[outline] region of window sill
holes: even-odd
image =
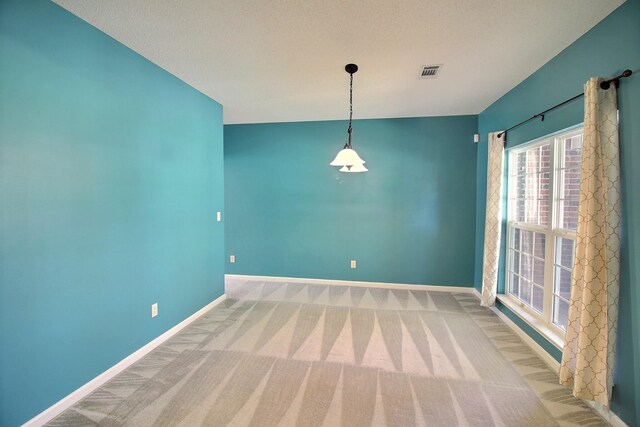
[[[498,294],[497,299],[506,307],[545,338],[559,350],[563,350],[564,340],[564,336],[556,331],[539,319],[528,313],[524,310],[520,304],[505,294]]]

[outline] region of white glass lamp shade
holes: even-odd
[[[336,157],[330,164],[332,166],[350,166],[356,164],[361,164],[365,162],[364,160],[359,157],[355,150],[347,148],[340,151]]]
[[[352,173],[365,172],[369,170],[361,163],[356,163],[350,167],[346,167],[346,166],[339,170],[342,172]]]

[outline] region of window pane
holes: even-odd
[[[527,175],[524,173],[519,173],[519,174],[516,179],[516,197],[524,199],[526,196],[526,185]]]
[[[551,145],[549,144],[545,144],[547,145],[543,145],[540,149],[540,156],[541,154],[540,163],[540,170],[543,171],[548,171],[550,167],[551,157]]]
[[[517,163],[517,169],[518,173],[522,173],[526,172],[526,159],[527,155],[526,152],[522,152],[517,155],[516,165]]]
[[[581,167],[582,135],[577,135],[562,140],[561,155],[557,177],[559,185],[558,200],[558,218],[559,220],[558,227],[572,231],[576,231],[580,188]]]
[[[572,272],[574,257],[575,240],[559,237],[556,240],[556,253],[554,281],[554,294],[568,300],[570,299]]]
[[[553,323],[565,330],[566,330],[567,321],[568,315],[568,303],[565,301],[557,297],[554,297],[554,310]]]
[[[508,262],[507,267],[508,271],[513,271],[513,262],[514,252],[512,249],[508,249],[507,254],[508,258],[507,259]]]
[[[539,224],[538,199],[525,199],[525,223],[535,224]]]
[[[544,289],[543,288],[539,286],[533,285],[532,290],[532,307],[541,314],[543,310],[544,293]]]
[[[513,274],[511,276],[510,291],[511,293],[517,297],[518,297],[519,293],[519,278],[517,275]]]
[[[537,187],[538,193],[537,195],[538,199],[538,211],[539,217],[537,223],[539,225],[547,225],[550,214],[550,201],[551,191],[550,180],[550,176],[548,172],[544,172],[537,175],[538,184]]]
[[[570,297],[572,277],[571,271],[556,266],[554,293],[568,300]]]
[[[528,281],[524,279],[520,279],[520,299],[528,305],[531,306],[531,282]]]
[[[581,174],[580,169],[568,169],[560,171],[560,176],[562,192],[561,193],[561,198],[569,200],[579,200],[580,182]]]
[[[513,228],[512,238],[513,242],[512,243],[512,247],[519,250],[520,248],[520,229],[516,228]]]
[[[533,273],[533,281],[537,284],[541,286],[544,286],[544,261],[536,258],[534,258]]]
[[[533,254],[533,248],[534,244],[533,237],[534,233],[530,231],[526,230],[521,230],[521,251],[524,253],[529,254]]]
[[[561,163],[561,167],[566,168],[573,168],[580,169],[581,162],[582,144],[582,134],[570,138],[564,139],[563,144],[564,145],[563,150],[564,155]]]
[[[551,145],[548,144],[543,146],[530,149],[515,155],[510,160],[510,167],[518,169],[514,172],[510,170],[509,192],[512,220],[539,225],[547,225],[550,211],[549,198],[551,193],[550,176]]]
[[[556,264],[563,266],[569,269],[572,269],[574,260],[574,250],[575,240],[558,237],[556,240]]]
[[[535,148],[526,151],[527,160],[526,167],[526,174],[536,174],[539,170],[539,155],[540,151],[539,148]]]
[[[537,225],[546,226],[548,225],[548,220],[550,216],[550,200],[547,198],[543,198],[538,200],[538,218],[536,223]]]
[[[521,264],[520,275],[524,278],[528,280],[531,280],[533,275],[532,274],[532,257],[523,253],[521,256]]]
[[[545,234],[541,233],[535,233],[534,251],[534,255],[539,258],[544,259],[545,257],[545,242],[546,238]]]
[[[508,177],[510,183],[512,181],[510,180],[515,179],[515,178],[518,173],[517,166],[517,156],[516,156],[512,154],[510,155],[509,155],[507,167],[508,167]]]
[[[521,174],[517,176],[516,185],[516,189],[515,194],[516,198],[521,199],[525,199],[526,197],[526,185],[527,175],[523,174]]]
[[[578,200],[565,200],[560,202],[561,224],[561,228],[569,230],[576,231],[577,229],[578,214],[579,202]]]
[[[517,211],[516,220],[522,222],[526,221],[525,220],[525,199],[521,199],[517,201]]]

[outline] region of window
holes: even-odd
[[[525,312],[555,330],[556,334],[564,335],[567,322],[578,212],[582,142],[582,127],[557,134],[511,149],[508,156],[507,268],[506,282],[508,297],[514,299]]]

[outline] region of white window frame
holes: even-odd
[[[560,212],[558,200],[562,197],[560,192],[561,181],[559,177],[559,162],[563,145],[561,141],[577,135],[583,134],[583,125],[580,124],[515,147],[507,150],[507,230],[505,254],[506,258],[505,267],[505,293],[498,296],[499,300],[512,311],[545,337],[560,350],[564,344],[565,331],[553,322],[554,281],[556,252],[556,241],[559,236],[576,241],[576,232],[560,228]],[[512,189],[509,184],[511,180],[511,169],[514,165],[514,160],[519,153],[542,146],[550,143],[551,151],[549,174],[550,184],[549,205],[550,213],[546,226],[535,225],[524,222],[511,220],[514,214],[510,196]],[[509,249],[513,231],[513,227],[545,235],[545,257],[543,307],[541,314],[510,293],[511,285],[511,260],[509,254]]]

